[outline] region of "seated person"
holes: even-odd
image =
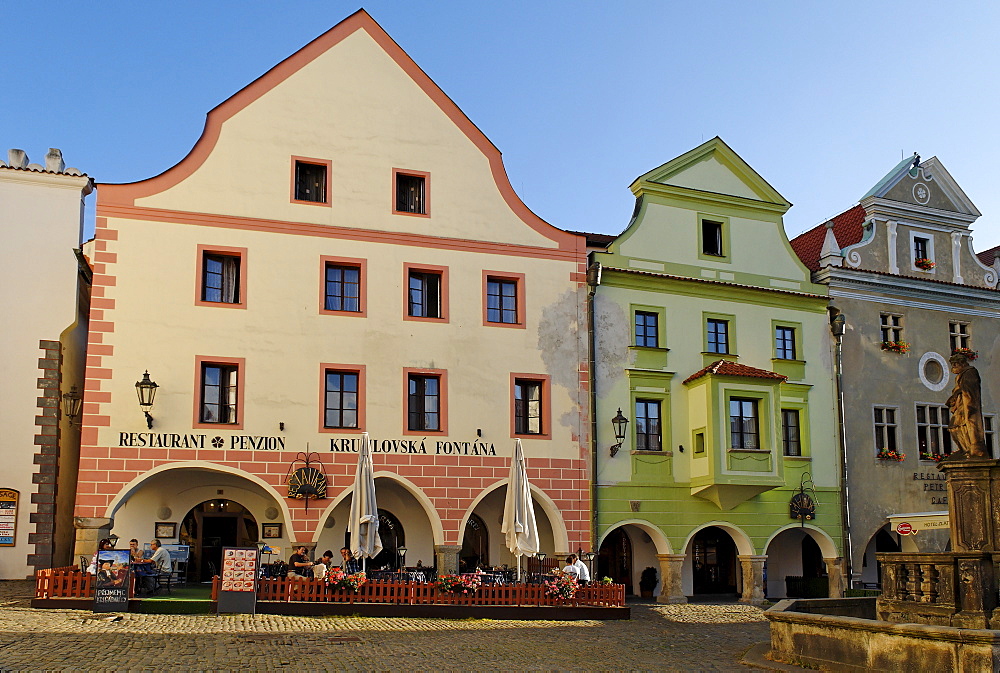
[[[94,554],[91,563],[88,567],[87,571],[89,574],[96,575],[99,567],[98,558],[100,551],[111,550],[113,549],[110,539],[105,538],[99,541],[97,549]]]
[[[579,580],[579,570],[575,563],[575,557],[571,555],[566,560],[566,566],[562,568],[562,572],[568,575],[571,575]]]
[[[328,569],[333,566],[333,554],[332,550],[326,550],[315,564],[312,570],[314,578],[321,579],[324,577]]]
[[[165,575],[169,576],[172,572],[172,565],[169,552],[163,548],[159,539],[153,539],[150,544],[153,554],[150,560],[153,572],[159,575]],[[145,578],[145,586],[147,590],[151,592],[157,588],[156,575],[151,575]]]
[[[360,568],[358,561],[353,556],[351,551],[348,547],[344,547],[340,550],[343,561],[341,566],[346,574],[353,574],[359,572]]]
[[[140,563],[148,561],[144,557],[143,550],[139,548],[139,544],[137,539],[134,538],[129,541],[129,553],[131,562],[136,563]]]
[[[313,562],[308,559],[308,549],[304,546],[296,546],[296,553],[289,558],[288,564],[290,576],[305,577],[313,577],[313,572],[312,570]]]

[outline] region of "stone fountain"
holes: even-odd
[[[960,449],[938,465],[947,478],[952,551],[939,553],[883,553],[876,555],[882,567],[882,592],[881,597],[782,601],[765,613],[771,623],[771,659],[841,670],[875,670],[1000,671],[1000,616],[997,580],[1000,576],[1000,461],[990,458],[986,450],[980,402],[980,376],[962,355],[954,355],[950,362],[957,381],[949,401],[951,442]]]

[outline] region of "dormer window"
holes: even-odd
[[[926,236],[921,236],[911,231],[912,267],[917,270],[924,271],[931,271],[936,265],[934,258],[934,247],[933,238]]]

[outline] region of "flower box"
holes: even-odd
[[[902,462],[905,458],[906,454],[898,451],[899,450],[891,450],[887,448],[882,448],[877,452],[876,457],[879,461],[894,462]]]
[[[480,587],[482,580],[479,573],[471,573],[473,574],[446,575],[439,575],[434,584],[441,591],[446,593],[463,594],[469,594],[474,593]]]
[[[932,453],[920,453],[920,459],[924,461],[929,461],[937,463],[948,457],[944,454]]]
[[[969,348],[957,348],[952,351],[952,355],[956,355],[960,354],[965,356],[967,360],[971,361],[976,359],[978,356],[978,351],[973,350]]]
[[[564,599],[568,600],[574,598],[579,587],[576,575],[556,570],[557,571],[553,571],[552,578],[544,581],[545,591],[546,596]]]
[[[903,341],[883,341],[880,346],[882,350],[902,354],[906,354],[910,348],[910,343]]]
[[[361,572],[350,574],[345,573],[343,569],[338,567],[332,567],[327,572],[325,579],[326,584],[333,588],[346,589],[357,591],[367,580],[365,572]]]
[[[935,262],[928,258],[918,258],[914,260],[914,266],[921,270],[928,271],[932,269],[936,266]]]

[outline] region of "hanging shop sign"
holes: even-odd
[[[16,528],[18,511],[19,491],[12,489],[0,489],[0,546],[14,546],[16,538]]]
[[[231,613],[254,614],[256,610],[257,588],[257,578],[259,566],[259,551],[257,547],[224,547],[221,576],[221,585],[218,597],[217,613]]]
[[[129,589],[131,582],[130,550],[102,550],[97,553],[97,572],[95,580],[94,607],[94,612],[116,612],[128,610]]]

